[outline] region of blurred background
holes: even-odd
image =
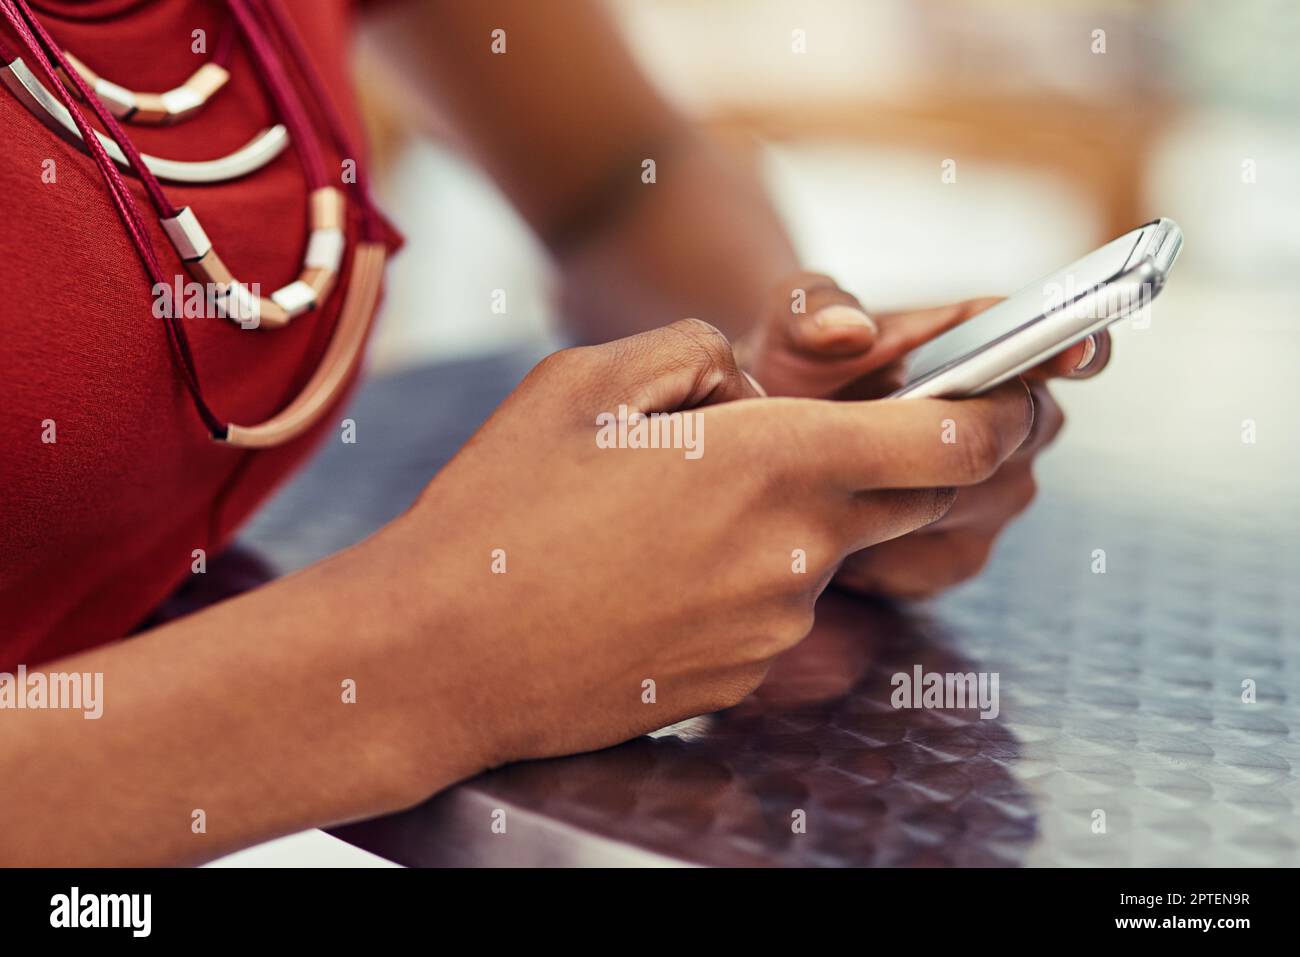
[[[1180,305],[1215,294],[1191,285],[1233,281],[1231,301],[1208,303],[1207,317],[1231,309],[1242,323],[1262,318],[1238,299],[1242,291],[1294,305],[1300,243],[1300,5],[1292,0],[608,0],[644,68],[678,104],[739,150],[754,153],[809,266],[833,274],[872,308],[944,302],[971,295],[1009,292],[1143,221],[1162,215],[1178,219],[1188,238],[1175,289]],[[383,169],[381,188],[411,244],[394,265],[388,307],[371,358],[380,367],[481,352],[546,335],[556,321],[545,255],[493,186],[447,144],[418,136],[383,108],[384,71],[363,42],[358,64]],[[492,314],[489,290],[510,286],[510,316]],[[941,162],[956,161],[956,183],[941,183]],[[807,52],[793,51],[795,31],[802,31]],[[438,290],[436,309],[426,300],[429,285]]]

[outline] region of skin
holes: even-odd
[[[1032,457],[1059,429],[1060,416],[1040,380],[1072,369],[1080,355],[1063,358],[1032,378],[966,401],[879,402],[907,350],[974,312],[973,304],[866,317],[857,301],[828,278],[806,275],[754,177],[696,131],[647,84],[597,5],[580,0],[555,5],[509,0],[488,4],[414,0],[381,5],[371,35],[429,113],[454,124],[460,138],[549,245],[563,280],[563,304],[581,339],[603,343],[557,353],[538,366],[403,516],[361,544],[289,577],[132,639],[47,665],[50,670],[104,672],[105,717],[90,722],[74,711],[7,711],[0,741],[0,779],[24,783],[0,791],[0,861],[12,864],[162,864],[199,862],[286,833],[395,811],[499,763],[599,748],[684,718],[735,704],[760,683],[770,660],[808,633],[817,596],[838,573],[843,586],[898,596],[925,595],[971,572],[1006,521],[1029,500]],[[701,410],[707,453],[690,461],[678,450],[597,449],[594,417],[623,403],[646,411]],[[653,200],[620,198],[594,215],[590,198],[647,155],[662,160]],[[487,56],[486,37],[499,25],[509,29],[509,55]],[[808,314],[790,313],[790,289],[810,288]],[[508,574],[489,573],[493,548],[507,549]],[[958,422],[958,443],[939,441],[944,419]],[[356,681],[357,703],[342,703],[343,680]],[[792,550],[805,550],[807,573],[792,572]],[[656,703],[643,704],[644,680],[656,681]],[[203,834],[190,828],[195,808],[207,815]],[[759,397],[741,361],[771,395]],[[1086,373],[1105,365],[1105,345]]]

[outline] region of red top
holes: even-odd
[[[0,478],[0,672],[40,662],[126,635],[189,574],[195,548],[212,555],[324,434],[337,434],[341,415],[333,408],[308,435],[271,451],[241,451],[211,441],[175,369],[162,322],[152,315],[151,285],[91,158],[59,138],[9,92],[0,88]],[[210,57],[229,18],[223,4],[202,0],[34,0],[32,6],[58,42],[106,79],[138,91],[163,91],[177,86]],[[221,318],[184,319],[205,396],[222,420],[251,424],[267,419],[299,391],[316,367],[333,330],[349,276],[346,254],[340,283],[324,307],[277,331],[249,332]],[[269,165],[235,182],[199,186],[163,184],[175,206],[191,205],[235,276],[271,291],[297,278],[307,234],[307,188],[292,145]],[[173,127],[126,126],[141,151],[186,161],[226,155],[278,120],[242,44],[236,42],[229,83],[195,116]],[[345,68],[351,0],[285,0],[356,142],[362,140]],[[127,177],[167,274],[184,273],[134,176]],[[331,171],[341,168],[321,118],[311,111]],[[191,53],[192,30],[207,30],[208,54]],[[357,210],[349,203],[348,248],[359,233]],[[0,22],[7,45],[28,56],[5,23]],[[298,86],[310,111],[312,92]]]

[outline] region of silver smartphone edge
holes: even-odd
[[[1155,227],[1141,246],[1135,248],[1124,268],[1109,283],[1099,286],[1008,333],[973,353],[949,364],[891,394],[888,398],[955,398],[980,394],[1031,368],[1086,337],[1146,306],[1160,292],[1182,245],[1181,231],[1173,220],[1162,218],[1136,228]]]

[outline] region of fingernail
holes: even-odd
[[[1097,344],[1095,338],[1090,335],[1084,341],[1084,348],[1083,357],[1073,370],[1076,373],[1085,370],[1095,358],[1097,351]]]
[[[813,317],[818,326],[825,328],[863,328],[876,332],[876,326],[872,319],[862,310],[843,304],[834,304],[826,307],[815,313]]]
[[[764,388],[749,372],[742,369],[741,372],[753,387],[760,397],[768,397],[768,393]]]
[[[1037,414],[1036,401],[1033,390],[1025,379],[1021,378],[1019,380],[1026,390],[1027,397],[1029,425],[1026,433],[1026,437],[1024,441],[1028,441],[1029,436],[1032,435]]]

